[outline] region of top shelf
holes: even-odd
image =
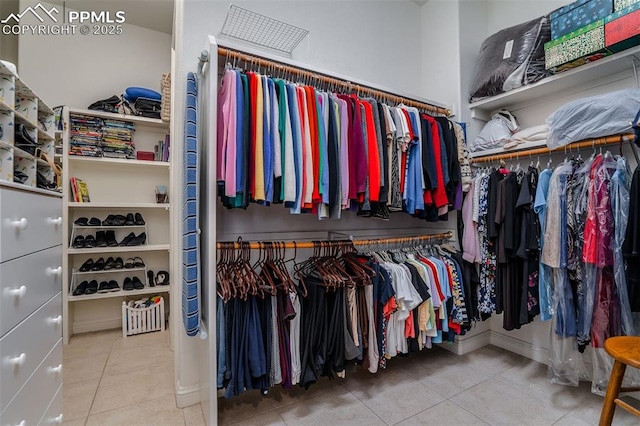
[[[153,127],[168,131],[169,127],[169,123],[163,122],[162,120],[138,116],[123,114],[110,113],[102,111],[72,108],[68,111],[72,114],[79,114],[108,119],[129,121],[142,126]]]
[[[535,83],[495,96],[477,101],[469,104],[473,118],[488,120],[491,114],[499,109],[537,100],[553,94],[586,84],[590,82],[628,70],[633,70],[633,61],[640,58],[635,56],[640,53],[640,45],[593,62],[543,79]]]

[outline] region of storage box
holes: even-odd
[[[640,0],[614,0],[614,12],[622,11],[622,10],[635,4],[640,2]]]
[[[608,49],[613,52],[618,52],[640,44],[640,3],[635,3],[629,7],[619,11],[605,18],[605,44]]]
[[[606,17],[613,12],[613,0],[578,0],[568,5],[558,9],[550,14],[551,26],[551,38],[554,40]]]
[[[549,42],[545,44],[545,63],[546,69],[554,69],[559,66],[584,57],[590,55],[600,53],[608,53],[605,48],[604,25],[604,18],[584,27],[565,35],[558,39]]]
[[[138,151],[137,150],[136,155],[137,160],[153,161],[155,160],[155,156],[154,152],[142,151]]]
[[[138,334],[165,330],[165,322],[164,299],[161,297],[159,302],[144,308],[136,308],[127,306],[127,302],[122,302],[122,319],[123,337]]]

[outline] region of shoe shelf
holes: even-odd
[[[95,271],[86,271],[82,272],[74,269],[72,273],[74,276],[89,275],[100,274],[115,274],[119,273],[124,274],[132,272],[137,272],[144,271],[146,278],[147,271],[147,267],[139,267],[137,268],[126,268],[114,269]]]
[[[2,100],[0,100],[0,111],[5,112],[12,112],[13,110],[14,109]]]
[[[89,254],[98,254],[102,253],[106,254],[111,253],[139,252],[156,251],[167,251],[171,248],[169,244],[148,244],[150,245],[107,247],[83,248],[76,249],[72,248],[68,249],[68,255]]]
[[[137,167],[141,166],[148,167],[169,167],[170,163],[161,161],[149,161],[129,159],[125,159],[102,157],[95,157],[77,156],[69,155],[68,158],[70,162],[88,162],[103,166],[133,166]]]
[[[69,202],[68,205],[72,208],[87,208],[110,209],[133,209],[158,208],[169,209],[170,205],[169,203],[121,203],[99,202]]]
[[[30,120],[25,116],[21,114],[17,111],[14,111],[14,115],[15,121],[18,124],[22,124],[30,130],[37,129],[37,124],[31,120]]]
[[[68,302],[76,302],[89,300],[104,299],[128,297],[160,293],[170,293],[170,285],[164,285],[162,286],[147,286],[143,289],[126,291],[121,289],[119,291],[107,293],[96,293],[88,295],[84,295],[74,296],[70,294],[68,297]]]
[[[119,247],[121,248],[126,247],[140,247],[144,246],[149,245],[150,242],[148,229],[146,222],[145,225],[137,225],[109,226],[89,226],[91,225],[84,226],[73,224],[70,240],[70,244],[69,248],[71,249],[75,248],[72,246],[79,231],[86,230],[111,230],[116,231],[120,229],[143,229],[145,230],[137,234],[144,232],[146,236],[146,240],[145,244],[141,245],[131,246],[120,246],[94,247],[96,248],[107,249],[111,248],[111,249]],[[80,248],[76,250],[87,250],[84,248]],[[120,242],[116,238],[116,242]],[[123,238],[120,238],[121,242]]]
[[[93,226],[87,225],[85,226],[77,225],[73,224],[74,228],[79,229],[100,229],[115,230],[119,229],[140,228],[145,228],[145,233],[146,231],[146,225],[134,225],[112,226],[103,226],[105,225]]]

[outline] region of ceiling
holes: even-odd
[[[115,12],[121,10],[125,12],[126,23],[169,34],[172,34],[174,2],[173,0],[68,0],[46,0],[47,2],[64,6],[69,9],[79,10],[100,11],[102,10]]]

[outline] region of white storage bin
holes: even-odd
[[[160,297],[160,302],[145,308],[135,308],[127,306],[127,302],[123,302],[122,307],[123,337],[138,334],[159,331],[164,332],[165,328],[164,298]]]

